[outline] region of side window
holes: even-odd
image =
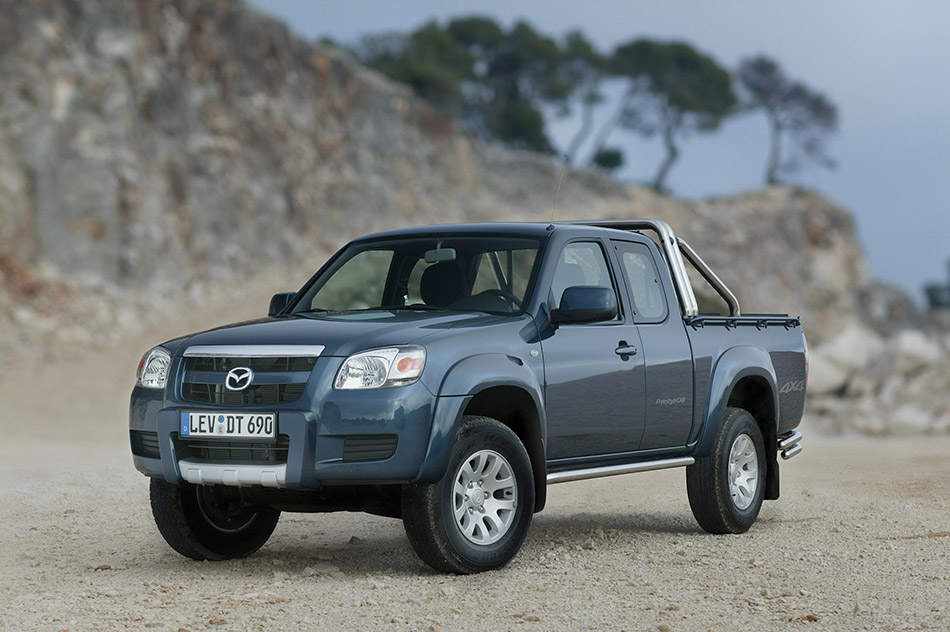
[[[367,250],[357,254],[343,264],[314,295],[311,304],[311,309],[345,310],[364,309],[377,307],[381,305],[386,280],[393,256],[392,250]]]
[[[565,288],[575,286],[594,286],[613,287],[604,253],[600,245],[592,242],[575,242],[567,245],[560,254],[552,285],[552,292],[555,300],[559,306]]]
[[[522,298],[527,293],[527,286],[536,256],[536,251],[532,249],[513,249],[487,252],[478,255],[475,278],[472,293],[474,295],[487,290],[500,290]]]
[[[667,305],[656,264],[648,248],[642,244],[627,242],[615,242],[620,255],[628,285],[635,304],[637,320],[656,321],[663,320],[667,313]]]

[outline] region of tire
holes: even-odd
[[[756,520],[762,504],[766,485],[766,452],[761,432],[754,418],[744,409],[727,407],[724,419],[719,428],[711,454],[697,458],[695,463],[686,468],[687,492],[692,513],[701,527],[708,532],[715,534],[742,533],[748,530]]]
[[[489,417],[465,416],[460,425],[445,475],[436,483],[424,485],[406,485],[403,490],[402,507],[404,526],[412,547],[423,561],[437,571],[461,574],[469,574],[503,567],[516,555],[525,538],[532,519],[535,497],[534,479],[529,457],[521,441],[508,427]]]
[[[192,559],[217,561],[245,557],[257,551],[273,533],[281,512],[267,507],[249,507],[242,503],[240,492],[237,488],[222,486],[196,486],[188,484],[173,485],[162,479],[152,478],[150,484],[150,499],[154,520],[165,541],[177,552]]]

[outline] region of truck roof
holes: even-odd
[[[360,237],[354,241],[374,240],[384,238],[453,233],[460,234],[497,234],[546,237],[556,230],[560,231],[567,229],[581,233],[599,233],[604,230],[617,230],[597,225],[597,220],[592,220],[591,224],[580,222],[557,221],[553,222],[495,222],[444,224],[417,226],[391,230],[374,233]],[[626,232],[619,229],[617,232]]]
[[[516,235],[546,239],[555,232],[569,231],[573,235],[605,236],[604,232],[618,236],[646,230],[655,233],[657,238],[654,243],[659,247],[671,274],[684,316],[693,318],[699,314],[698,304],[690,282],[684,256],[690,263],[723,299],[729,306],[731,316],[741,315],[737,298],[702,259],[684,240],[677,238],[671,228],[665,221],[656,219],[629,219],[624,220],[600,220],[541,222],[507,222],[438,225],[406,228],[369,235],[358,239],[355,243],[391,238],[432,235],[496,234],[510,236]]]

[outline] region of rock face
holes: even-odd
[[[278,23],[233,2],[121,2],[97,0],[1,1],[0,6],[0,310],[0,351],[56,339],[85,339],[150,314],[142,305],[168,295],[201,294],[209,287],[235,286],[268,266],[293,271],[289,287],[299,285],[330,251],[359,233],[404,225],[468,219],[502,219],[515,209],[528,215],[550,204],[558,173],[542,157],[509,155],[456,134],[452,123],[400,87],[365,71],[336,51],[303,42]],[[576,177],[565,186],[565,198],[627,197],[623,189],[600,177]]]
[[[897,348],[907,359],[887,365],[902,377],[939,375],[946,356],[931,337],[902,334],[908,328],[924,328],[924,320],[906,296],[869,280],[850,214],[816,194],[782,187],[700,202],[687,202],[620,185],[596,173],[567,173],[547,157],[503,150],[477,142],[408,91],[364,69],[335,49],[303,42],[282,25],[238,3],[201,0],[120,2],[101,0],[0,1],[0,354],[47,349],[55,341],[107,342],[116,332],[146,325],[170,302],[194,301],[212,291],[236,291],[262,270],[281,270],[288,290],[300,284],[329,253],[354,236],[375,230],[437,222],[552,219],[558,187],[556,219],[657,217],[668,220],[737,292],[745,312],[774,311],[801,315],[813,347],[817,408],[828,426],[887,432],[891,422],[861,412],[868,401],[894,391],[892,409],[903,419],[940,419],[925,392],[913,405],[927,409],[922,418],[903,405],[904,383],[868,371],[887,349]],[[946,429],[950,423],[934,421],[925,430]]]

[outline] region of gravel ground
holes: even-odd
[[[682,469],[552,486],[547,509],[537,516],[522,551],[506,569],[465,578],[432,573],[412,552],[399,521],[357,514],[285,514],[268,544],[248,560],[202,564],[177,556],[161,539],[149,513],[147,480],[133,469],[127,447],[126,409],[135,363],[148,345],[175,333],[157,331],[97,353],[65,350],[51,363],[0,376],[0,630],[114,630],[137,629],[200,630],[343,629],[366,630],[950,630],[950,442],[946,439],[873,440],[816,438],[805,424],[805,452],[783,467],[783,499],[766,503],[756,526],[743,536],[710,536],[699,530],[689,512]],[[174,327],[178,332],[205,324],[197,317]]]

